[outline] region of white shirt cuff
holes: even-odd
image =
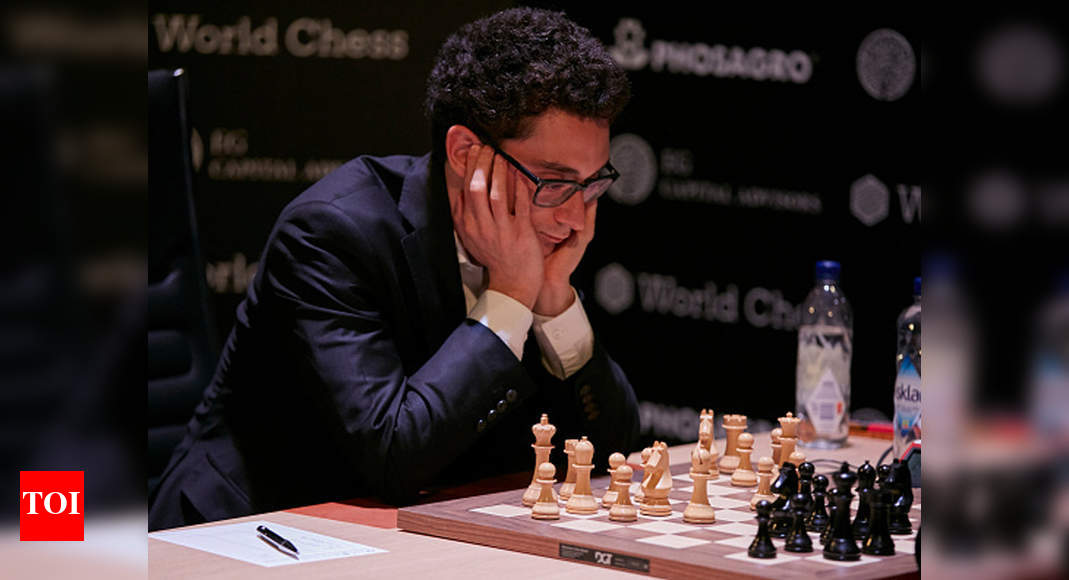
[[[546,369],[557,378],[563,380],[572,375],[581,368],[592,358],[594,338],[591,326],[576,292],[573,287],[574,300],[567,309],[556,317],[549,317],[533,313],[533,327],[535,336],[543,355],[542,362]]]
[[[487,290],[480,296],[475,305],[469,313],[468,317],[482,324],[492,331],[506,344],[519,360],[522,360],[523,349],[527,334],[532,324],[532,311],[521,303],[507,295],[493,290]]]

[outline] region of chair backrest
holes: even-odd
[[[185,427],[214,371],[218,356],[217,342],[197,232],[193,193],[193,174],[190,141],[192,127],[188,112],[189,92],[187,75],[179,69],[149,71],[148,76],[149,187],[147,379],[147,468],[150,493],[162,473],[173,450],[185,433]]]

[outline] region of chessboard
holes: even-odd
[[[591,515],[568,515],[561,500],[560,520],[534,520],[530,509],[522,504],[524,488],[403,508],[398,512],[398,525],[402,530],[538,555],[583,562],[660,577],[685,578],[755,577],[776,579],[818,577],[855,578],[891,578],[917,575],[918,569],[914,555],[916,532],[920,522],[921,506],[919,492],[909,515],[915,531],[909,535],[894,535],[896,555],[884,557],[861,555],[860,561],[838,562],[822,557],[818,533],[811,533],[815,552],[798,554],[784,551],[784,539],[774,539],[778,556],[765,560],[747,557],[747,549],[758,528],[749,501],[756,489],[731,486],[730,477],[722,474],[707,483],[709,502],[716,510],[714,524],[685,524],[682,514],[694,490],[687,464],[672,465],[673,487],[669,497],[673,510],[670,516],[658,517],[639,515],[638,521],[627,523],[610,521],[606,508]],[[595,497],[600,498],[609,484],[608,475],[591,479]],[[631,492],[638,492],[636,472]],[[852,513],[856,510],[858,500],[855,494]],[[817,469],[830,474],[833,470]]]

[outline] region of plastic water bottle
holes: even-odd
[[[816,283],[801,306],[796,376],[796,413],[802,420],[798,430],[801,446],[828,449],[841,447],[847,441],[851,390],[850,375],[853,333],[851,308],[839,285],[841,267],[837,261],[819,261],[816,265]]]
[[[896,458],[900,458],[912,442],[921,440],[922,391],[921,370],[921,278],[917,276],[914,280],[913,297],[913,304],[902,311],[897,321],[897,336],[896,379],[894,393],[894,412],[893,453]]]

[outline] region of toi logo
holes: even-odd
[[[84,541],[84,471],[20,471],[20,541]]]

